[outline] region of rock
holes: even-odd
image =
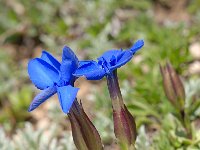
[[[193,57],[197,59],[200,59],[200,43],[196,42],[192,44],[189,46],[189,51],[192,56]]]
[[[196,61],[190,65],[189,68],[189,73],[192,74],[200,74],[200,62],[198,61]]]

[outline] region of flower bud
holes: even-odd
[[[174,106],[180,110],[183,110],[184,108],[185,98],[185,94],[184,87],[179,76],[172,67],[170,63],[167,63],[165,67],[160,66],[160,70],[162,75],[164,88],[165,93],[167,97]]]
[[[117,111],[113,110],[114,129],[115,134],[116,136],[119,140],[121,144],[124,144],[130,146],[130,145],[134,145],[136,138],[137,134],[136,133],[136,126],[135,121],[133,117],[124,104],[124,107],[119,111]]]
[[[102,150],[103,148],[100,136],[94,125],[92,123],[84,111],[81,105],[75,100],[75,101],[73,105],[68,114],[71,124],[72,129],[72,133],[74,141],[75,144],[78,150]]]

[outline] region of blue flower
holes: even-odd
[[[89,80],[99,80],[103,78],[105,76],[110,74],[116,69],[124,65],[129,61],[131,60],[136,51],[140,49],[144,44],[144,41],[142,40],[138,40],[130,49],[126,50],[110,50],[104,53],[103,54],[103,55],[96,59],[98,60],[97,62],[92,60],[84,61],[80,61],[79,67],[75,72],[73,75],[78,77],[83,76],[84,76]]]
[[[56,60],[51,54],[45,51],[43,51],[41,57],[30,60],[28,64],[28,71],[30,78],[30,79],[33,83],[38,89],[42,90],[42,92],[37,95],[33,100],[30,106],[28,111],[32,111],[49,98],[57,92],[61,108],[64,113],[68,113],[69,109],[71,108],[72,104],[76,97],[77,93],[79,89],[72,86],[75,80],[75,77],[71,75],[77,69],[78,65],[78,59],[71,49],[69,47],[65,46],[63,49],[62,61],[61,63]]]

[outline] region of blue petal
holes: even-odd
[[[106,60],[106,62],[110,63],[114,57],[115,58],[120,57],[121,53],[122,55],[122,50],[110,50],[105,52],[102,54],[103,55],[99,57],[98,60],[102,57]]]
[[[34,98],[28,110],[29,112],[33,110],[38,107],[38,106],[44,102],[49,98],[56,93],[56,89],[57,90],[55,86],[51,87],[49,87],[45,89],[39,94]]]
[[[73,61],[72,62],[74,68],[77,67],[78,67],[78,59],[76,55],[74,53],[69,47],[65,46],[64,45],[62,57],[62,62],[63,62],[67,60]]]
[[[117,65],[115,65],[111,67],[110,68],[111,72],[112,71],[124,65],[128,62],[130,61],[133,56],[133,53],[131,51],[125,50],[123,54],[120,58],[119,61],[118,59],[116,64]]]
[[[72,66],[72,61],[66,60],[63,62],[62,63],[60,68],[61,76],[61,80],[69,83],[72,77],[73,77],[72,74],[73,73],[75,72],[76,68],[74,68],[73,64]]]
[[[103,70],[101,66],[101,64],[100,66],[97,62],[90,60],[92,61],[80,61],[80,66],[75,72],[73,75],[77,77],[84,76],[89,80],[99,80],[103,78],[105,74],[104,68]]]
[[[134,44],[129,50],[133,53],[134,53],[138,50],[143,47],[144,43],[144,41],[142,40],[138,40],[138,41],[134,43]]]
[[[52,66],[59,71],[60,69],[60,64],[57,59],[56,59],[49,53],[45,51],[43,51],[42,54],[41,59],[42,59],[48,63]]]
[[[59,99],[60,104],[63,112],[65,113],[69,113],[68,112],[70,109],[76,97],[77,93],[79,89],[71,86],[72,85],[68,85],[68,86],[57,87],[57,92]]]
[[[34,83],[36,87],[42,90],[53,85],[58,82],[59,78],[59,74],[57,70],[52,66],[45,61],[39,58],[35,58],[35,59],[30,60],[28,64],[28,71],[30,78],[30,80]]]

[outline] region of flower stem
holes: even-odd
[[[110,99],[111,97],[112,101],[113,110],[117,110],[115,111],[122,109],[120,108],[124,108],[124,105],[122,96],[119,85],[118,80],[117,74],[117,70],[114,70],[112,73],[106,76],[107,80],[108,89],[110,94]]]
[[[189,139],[192,139],[192,132],[191,123],[188,115],[185,110],[181,110],[183,111],[180,111],[182,126],[183,125],[186,131],[186,133]]]
[[[111,74],[107,75],[107,82],[108,88],[112,102],[113,113],[114,129],[115,135],[119,141],[119,143],[122,149],[126,150],[124,149],[130,150],[128,149],[133,149],[136,138],[136,127],[134,118],[128,110],[124,104],[118,81],[117,74],[117,70],[114,70]]]

